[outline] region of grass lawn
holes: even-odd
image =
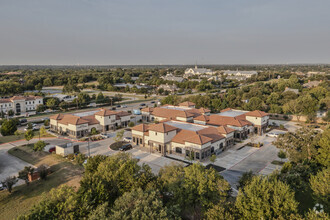
[[[25,139],[24,134],[25,133],[23,133],[18,136],[14,135],[6,136],[1,136],[0,139],[0,144],[6,143],[19,140]],[[34,131],[34,138],[38,138],[39,136],[39,131]],[[54,137],[54,136],[48,133],[45,135],[40,137]]]
[[[83,167],[72,163],[58,155],[52,154],[45,152],[34,152],[32,149],[32,145],[28,146],[21,146],[10,149],[8,153],[36,166],[43,164],[47,164],[53,172],[44,180],[39,180],[32,182],[29,186],[25,185],[18,186],[14,188],[12,193],[10,194],[5,190],[0,192],[0,219],[13,219],[22,214],[26,213],[31,207],[39,202],[43,197],[43,193],[47,193],[52,189],[64,184],[71,186],[78,187],[83,171]]]

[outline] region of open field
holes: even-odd
[[[34,205],[38,203],[43,198],[43,193],[47,193],[53,188],[55,188],[63,184],[78,187],[83,171],[83,167],[79,165],[76,165],[57,155],[50,154],[46,152],[33,152],[31,146],[21,146],[10,149],[8,153],[21,159],[22,160],[27,162],[36,167],[42,164],[48,165],[53,172],[48,176],[46,180],[38,180],[33,182],[28,186],[24,184],[14,188],[11,194],[5,190],[0,192],[0,219],[13,219],[29,210]]]

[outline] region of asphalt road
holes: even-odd
[[[116,107],[116,111],[132,111],[135,109],[143,108],[148,107],[154,107],[154,104],[158,102],[158,100],[149,101],[141,100],[137,103],[125,104],[118,104],[116,105],[103,107],[104,108],[112,109],[110,108],[115,107]],[[58,111],[50,114],[37,116],[26,118],[28,122],[32,122],[39,121],[44,118],[48,118],[52,115],[60,113],[66,113]],[[80,109],[73,111],[68,112],[70,113],[74,113],[90,111],[97,109],[99,108],[87,108],[85,109]],[[140,105],[144,103],[146,105],[142,106]],[[117,105],[120,105],[122,106],[118,108]],[[121,107],[123,106],[127,106],[125,108]],[[23,131],[25,126],[20,126],[23,127]],[[155,103],[152,103],[153,102]]]

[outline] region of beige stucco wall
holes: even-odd
[[[149,131],[149,140],[161,143],[165,143],[171,141],[172,138],[176,135],[176,131],[175,130],[170,132],[164,133],[152,131]]]
[[[255,125],[261,126],[262,125],[266,124],[268,122],[269,118],[269,116],[260,117],[246,116],[246,120],[249,121]]]

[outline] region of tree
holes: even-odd
[[[62,110],[66,111],[68,108],[69,107],[67,102],[63,101],[59,104],[59,106]]]
[[[34,168],[30,166],[25,166],[24,169],[19,172],[18,178],[24,180],[27,186],[28,184],[29,186],[29,179],[28,177],[30,173],[31,175],[34,171]]]
[[[90,97],[87,93],[81,92],[83,93],[79,93],[77,98],[73,101],[76,103],[78,104],[76,105],[83,106],[87,106],[90,102]]]
[[[105,99],[105,98],[102,92],[98,93],[98,94],[96,98],[96,103],[99,103],[97,104],[102,103],[103,103]]]
[[[290,159],[291,160],[297,163],[301,162],[306,159],[310,160],[313,158],[317,155],[317,151],[316,147],[319,141],[320,137],[320,135],[318,131],[312,129],[306,128],[302,128],[297,130],[293,133],[292,132],[288,132],[284,135],[280,135],[275,142],[273,142],[275,146],[281,149],[283,149],[287,152]]]
[[[22,133],[18,130],[17,129],[14,133],[15,136],[19,137],[21,134]]]
[[[91,211],[91,212],[88,216],[88,220],[93,220],[108,219],[111,213],[111,208],[110,210],[108,202],[106,202],[102,204],[97,206],[95,210]]]
[[[91,130],[91,135],[96,135],[98,132],[94,126]]]
[[[166,166],[159,171],[160,181],[164,184],[163,188],[164,192],[163,191],[164,199],[168,202],[167,206],[173,206],[177,205],[180,207],[182,215],[188,218],[200,219],[205,211],[221,201],[226,201],[229,195],[231,188],[228,182],[223,179],[221,175],[212,168],[207,169],[202,165],[196,163],[184,168],[181,166],[174,165],[170,166]]]
[[[44,112],[46,110],[46,106],[42,104],[38,104],[40,105],[37,105],[36,111],[39,112]]]
[[[247,172],[243,173],[243,174],[238,181],[237,189],[238,187],[238,189],[242,189],[243,190],[246,185],[250,184],[250,181],[251,183],[253,177],[255,176],[252,171]]]
[[[39,141],[35,143],[33,149],[35,151],[43,151],[46,145],[47,144],[43,141]]]
[[[314,220],[328,220],[330,217],[328,213],[324,212],[317,212],[312,210],[308,210],[310,211],[306,214],[305,219]]]
[[[235,206],[242,219],[287,219],[293,214],[297,214],[297,208],[298,204],[294,198],[294,193],[289,186],[278,180],[276,178],[272,179],[266,178],[268,177],[255,176],[248,185],[247,185],[242,189],[240,189],[236,201]]]
[[[330,167],[326,168],[322,169],[324,170],[318,172],[316,175],[312,176],[311,175],[310,181],[311,189],[313,190],[313,194],[315,197],[316,201],[319,201],[317,202],[323,205],[323,206],[326,210],[328,213],[330,210],[330,185],[329,187],[330,179]]]
[[[8,111],[8,116],[13,116],[14,115],[14,111],[12,109]]]
[[[77,164],[82,165],[85,161],[87,158],[85,154],[82,154],[80,153],[76,155],[75,160],[77,163]]]
[[[29,142],[34,136],[34,132],[33,131],[29,129],[29,130],[26,131],[24,135],[25,138],[28,142],[29,144]]]
[[[41,83],[40,83],[36,85],[35,88],[37,90],[40,92],[41,91],[43,87]]]
[[[13,119],[4,119],[1,126],[0,131],[3,136],[13,135],[14,133],[17,129],[17,121]]]
[[[286,158],[287,156],[286,157],[286,152],[282,150],[280,150],[277,155],[281,160],[282,163],[282,160]]]
[[[46,105],[48,108],[55,109],[57,107],[59,103],[58,99],[54,98],[51,98],[46,101]]]
[[[3,187],[7,189],[10,194],[12,191],[13,186],[16,184],[18,180],[17,179],[15,176],[10,176],[6,178],[2,183]]]
[[[89,169],[85,174],[81,181],[81,185],[78,191],[88,206],[87,208],[89,212],[99,205],[107,201],[111,207],[115,200],[126,192],[132,191],[132,189],[140,188],[145,189],[152,187],[155,183],[156,180],[150,169],[147,165],[140,166],[137,164],[138,160],[132,158],[129,154],[123,153],[119,153],[104,159],[98,158],[102,160],[96,162],[95,166],[91,167],[89,162],[86,163]]]
[[[208,209],[206,213],[205,214],[205,219],[208,220],[235,220],[234,210],[232,210],[232,208],[233,204],[229,203],[221,203],[214,205],[212,208]]]
[[[263,106],[263,102],[260,98],[256,97],[252,97],[246,105],[247,110],[253,111],[254,110],[262,110]]]
[[[49,126],[50,124],[49,118],[48,120],[47,118],[44,122],[44,126]]]
[[[129,122],[128,125],[130,127],[134,127],[135,123],[134,125],[134,122]]]
[[[317,157],[316,155],[316,161],[325,167],[330,167],[330,127],[323,132],[318,144],[319,145]]]
[[[19,219],[80,219],[76,212],[79,208],[78,202],[77,202],[75,190],[71,187],[63,185],[58,188],[52,189],[49,193],[45,195],[41,202],[37,205],[36,205],[30,210],[28,214],[19,217]]]
[[[39,131],[41,136],[43,136],[47,135],[47,131],[45,127],[46,126],[42,126],[40,129],[40,131]]]
[[[213,165],[216,160],[216,155],[214,153],[210,158],[211,163],[212,163]]]
[[[121,141],[123,137],[124,133],[124,130],[120,130],[122,131],[118,131],[116,134],[116,137],[115,138],[116,142]]]
[[[39,172],[40,179],[45,180],[46,180],[48,174],[48,170],[46,166],[44,165],[39,165],[41,166],[37,167],[37,171]]]
[[[164,207],[163,203],[159,194],[157,191],[151,190],[145,192],[139,188],[138,189],[134,189],[130,192],[126,192],[123,196],[119,197],[115,202],[110,219],[118,220],[125,219],[174,219],[178,217],[173,213],[166,207]]]

